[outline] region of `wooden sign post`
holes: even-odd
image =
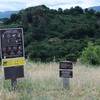
[[[1,47],[1,51],[2,65],[3,66],[5,79],[11,79],[11,83],[13,88],[15,88],[17,83],[17,78],[25,77],[24,76],[24,66],[25,62],[24,51],[24,44],[23,33],[23,29],[21,28],[11,28],[9,29],[0,29],[0,37],[1,45],[0,43]]]
[[[73,77],[73,73],[72,68],[73,70],[73,65],[71,61],[62,61],[61,63],[60,61],[59,71],[59,75],[62,79],[63,77],[63,88],[68,88],[69,90],[70,86],[70,82],[69,78],[72,78]]]

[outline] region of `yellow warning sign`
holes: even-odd
[[[2,66],[6,67],[17,66],[24,65],[25,63],[25,58],[23,57],[20,57],[16,58],[12,58],[2,59]]]

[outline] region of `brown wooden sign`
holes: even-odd
[[[73,76],[73,72],[70,70],[60,70],[60,72],[59,76],[63,78],[72,78]]]
[[[60,62],[60,67],[59,65],[60,69],[73,69],[73,65],[71,61],[62,61],[64,62]]]
[[[71,61],[62,61],[61,63],[60,61],[59,72],[59,76],[62,78],[72,78],[73,77],[73,73],[72,68],[73,70],[73,65]]]

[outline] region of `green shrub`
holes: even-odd
[[[84,48],[86,49],[82,52],[81,61],[81,62],[85,64],[96,65],[100,65],[100,46],[98,45],[94,45],[91,43],[89,43],[87,48]]]

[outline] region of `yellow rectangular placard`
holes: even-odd
[[[16,58],[12,58],[2,59],[2,66],[6,67],[17,66],[24,65],[25,63],[25,58],[23,57],[20,57]]]

